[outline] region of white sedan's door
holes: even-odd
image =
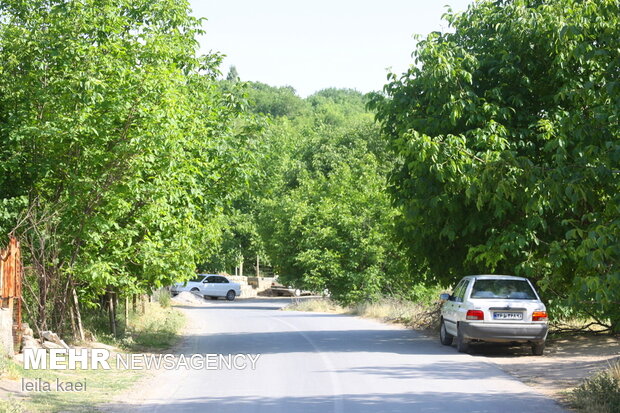
[[[459,289],[455,293],[455,298],[454,317],[457,323],[461,321],[465,320],[468,307],[468,305],[465,301],[465,297],[470,281],[465,279]]]
[[[447,332],[452,335],[457,335],[457,326],[459,310],[463,300],[463,296],[466,288],[468,284],[468,281],[464,279],[459,282],[450,298],[450,300],[444,304],[444,323],[446,327]]]
[[[227,293],[231,288],[231,285],[228,280],[224,277],[219,276],[221,277],[218,277],[219,284],[218,285],[218,289],[220,293],[220,296],[225,297]]]
[[[221,296],[220,292],[219,291],[219,284],[216,276],[208,276],[203,282],[203,287],[202,289],[203,295],[214,297]]]

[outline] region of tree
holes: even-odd
[[[330,90],[307,99],[312,105],[312,113],[291,120],[284,117],[277,119],[267,131],[263,171],[262,195],[257,208],[259,215],[258,224],[266,252],[284,282],[315,291],[330,290],[334,298],[344,303],[358,302],[391,293],[400,294],[408,289],[409,274],[393,237],[396,210],[392,208],[385,189],[387,173],[392,165],[371,115],[365,110],[363,96],[356,92]],[[335,101],[332,96],[342,97],[342,102]]]
[[[188,2],[167,0],[113,0],[109,2],[48,0],[27,2],[5,1],[0,4],[0,191],[4,231],[13,228],[29,248],[27,282],[31,311],[31,321],[39,326],[59,330],[66,324],[66,315],[77,311],[67,298],[75,290],[84,306],[95,305],[98,296],[110,291],[121,295],[147,291],[192,276],[199,258],[217,245],[226,197],[244,180],[239,168],[251,154],[243,148],[251,135],[251,125],[239,121],[244,102],[222,92],[217,83],[220,55],[196,56],[200,20],[190,16]]]
[[[274,87],[258,82],[249,82],[247,91],[249,99],[252,103],[249,109],[255,113],[275,117],[279,117],[286,116],[290,118],[294,118],[307,113],[307,105],[305,101],[296,95],[295,89],[289,86],[281,87]]]
[[[235,65],[231,65],[229,69],[228,73],[226,77],[226,80],[231,82],[235,82],[239,81],[239,75]]]
[[[617,1],[546,1],[478,1],[462,14],[446,14],[454,33],[432,33],[418,44],[414,65],[401,77],[391,74],[383,95],[375,95],[371,104],[399,160],[392,179],[393,200],[402,213],[401,238],[414,265],[427,265],[435,279],[451,281],[465,273],[494,272],[523,274],[536,280],[553,303],[567,303],[577,314],[592,315],[617,331],[620,327],[620,192],[619,93],[620,7]]]

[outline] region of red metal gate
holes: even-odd
[[[15,237],[10,236],[8,248],[0,250],[0,307],[9,309],[13,315],[13,332],[14,348],[17,352],[20,347],[22,331],[22,284],[23,270],[21,256],[20,243]]]

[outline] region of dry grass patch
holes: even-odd
[[[367,302],[355,305],[347,312],[350,314],[368,318],[378,319],[382,321],[403,324],[411,328],[428,330],[437,328],[439,324],[439,304],[423,304],[409,301],[390,298],[386,298],[379,301],[373,302]]]
[[[339,314],[346,314],[375,319],[387,322],[403,324],[410,327],[418,329],[433,329],[438,327],[439,323],[439,304],[429,304],[429,305],[391,298],[385,298],[378,301],[366,302],[351,306],[342,306],[328,298],[318,298],[314,299],[298,299],[283,309],[289,311],[296,311],[319,312]]]
[[[347,308],[341,306],[334,301],[328,298],[319,298],[303,299],[295,298],[291,304],[283,308],[283,310],[288,311],[318,312],[339,314],[343,314],[348,312]]]

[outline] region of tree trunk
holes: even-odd
[[[259,257],[257,254],[256,259],[256,276],[257,278],[260,277],[260,264]]]
[[[73,305],[73,309],[75,310],[75,314],[77,331],[77,336],[81,342],[85,340],[84,333],[79,306],[79,303],[77,293],[74,286],[72,287]]]
[[[46,312],[47,300],[47,275],[44,270],[39,274],[39,300],[38,304],[39,308],[39,322],[41,330],[47,330],[47,316]]]
[[[115,335],[116,337],[116,324],[113,292],[108,292],[108,307],[109,319],[110,329],[114,337]]]
[[[124,310],[125,322],[125,329],[128,329],[129,325],[129,297],[127,296],[125,296],[125,306]]]
[[[72,302],[72,298],[68,307],[70,319],[72,335],[73,335],[74,340],[77,340],[78,338],[77,326],[76,325],[74,312]]]

